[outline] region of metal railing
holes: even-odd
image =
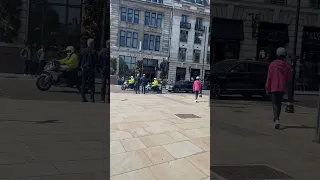
[[[189,29],[191,29],[191,23],[185,22],[180,22],[180,28]]]

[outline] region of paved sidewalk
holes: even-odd
[[[99,103],[95,104],[90,103],[86,104],[74,102],[59,102],[41,101],[0,99],[0,180],[103,180],[109,178],[109,142],[108,138],[109,131],[107,127],[109,122],[108,111],[108,105]]]
[[[242,167],[246,165],[261,164],[270,166],[286,173],[294,179],[299,180],[313,180],[320,179],[320,174],[318,168],[320,161],[320,144],[312,142],[315,133],[316,115],[316,109],[310,108],[303,108],[295,107],[296,113],[292,114],[283,113],[281,117],[282,130],[275,130],[272,125],[272,110],[270,105],[247,104],[243,105],[239,104],[222,104],[218,101],[213,101],[211,105],[211,125],[212,137],[211,142],[215,152],[212,156],[211,165],[238,165]],[[238,171],[239,174],[247,172]],[[267,180],[272,178],[263,178]]]
[[[151,94],[141,95],[143,94],[112,93],[110,113],[111,120],[110,145],[110,172],[111,180],[197,180],[210,180],[210,118],[208,102],[195,103],[191,95],[188,101],[186,97],[167,94]],[[183,119],[176,116],[175,114],[193,114],[200,117],[198,118],[193,117]]]

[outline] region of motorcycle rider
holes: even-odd
[[[158,87],[159,83],[157,79],[158,78],[154,78],[154,82],[153,80],[151,88],[155,91]]]
[[[128,87],[131,87],[129,88],[134,87],[135,80],[133,76],[132,75],[128,81],[129,85],[128,83]]]
[[[60,67],[59,71],[63,72],[59,75],[59,79],[60,78],[62,74],[67,74],[66,72],[72,71],[73,70],[77,68],[78,64],[78,56],[75,52],[75,48],[72,46],[68,46],[65,51],[67,55],[67,57],[63,59],[59,60],[60,66]]]

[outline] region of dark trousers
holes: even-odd
[[[46,64],[46,61],[43,60],[38,63],[37,74],[40,75],[43,71]]]
[[[140,88],[139,90],[140,86],[141,85],[136,84],[138,85],[135,85],[135,88],[134,86],[136,94],[140,94]]]
[[[109,103],[110,101],[110,97],[109,93],[110,95],[109,90],[109,86],[107,86],[107,81],[108,79],[106,74],[102,74],[101,83],[101,101],[106,101],[106,95],[107,93],[108,101]],[[107,90],[108,87],[108,92]]]
[[[195,95],[195,100],[197,100],[198,99],[199,91],[194,91]]]
[[[24,65],[24,74],[31,74],[31,67],[32,61],[30,60],[25,60]]]
[[[272,95],[272,104],[274,117],[273,119],[274,123],[276,120],[279,120],[281,112],[282,103],[284,95],[284,92],[272,92],[271,97]]]
[[[83,100],[86,100],[86,96],[87,90],[91,91],[90,92],[90,99],[93,100],[94,100],[95,90],[95,74],[90,72],[82,72],[82,78],[81,95]],[[88,87],[88,89],[87,88],[85,87]]]
[[[141,89],[142,87],[141,92],[143,94],[145,94],[146,85],[142,85]]]

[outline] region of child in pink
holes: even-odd
[[[195,81],[194,82],[193,87],[193,91],[195,94],[195,102],[198,102],[198,97],[201,86],[201,81],[199,80],[199,76],[197,76]]]

